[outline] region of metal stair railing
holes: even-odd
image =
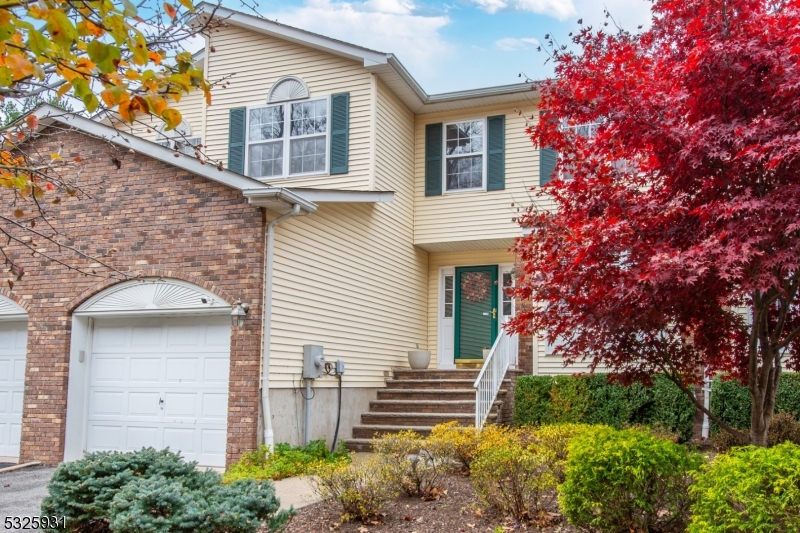
[[[485,423],[501,388],[506,373],[509,368],[518,364],[518,334],[514,333],[510,335],[503,329],[491,349],[474,384],[476,392],[475,427],[480,430]]]

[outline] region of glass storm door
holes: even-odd
[[[455,359],[483,359],[483,350],[491,348],[496,338],[498,329],[498,287],[498,266],[463,267],[455,269]]]

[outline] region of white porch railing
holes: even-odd
[[[518,365],[518,334],[509,335],[505,330],[501,331],[484,363],[479,375],[474,384],[476,391],[475,428],[481,429],[487,418],[497,397],[506,373],[509,367]]]

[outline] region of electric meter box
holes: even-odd
[[[303,368],[302,377],[305,379],[316,379],[320,378],[323,372],[325,361],[323,350],[323,346],[319,345],[312,345],[308,344],[303,346]]]

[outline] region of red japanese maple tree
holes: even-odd
[[[651,30],[635,33],[615,29],[614,24],[598,29],[583,26],[573,37],[576,52],[550,41],[557,76],[541,85],[542,119],[528,130],[534,143],[560,153],[553,181],[540,191],[536,203],[519,218],[525,234],[514,246],[522,265],[515,295],[536,302],[532,309],[517,314],[509,327],[524,334],[544,334],[567,363],[585,359],[607,367],[623,381],[646,380],[658,371],[667,375],[689,395],[703,369],[725,372],[747,384],[753,401],[749,435],[726,426],[693,397],[696,406],[741,440],[765,446],[782,368],[800,368],[800,95],[800,0],[656,0]],[[582,136],[574,125],[597,124],[594,136]]]

